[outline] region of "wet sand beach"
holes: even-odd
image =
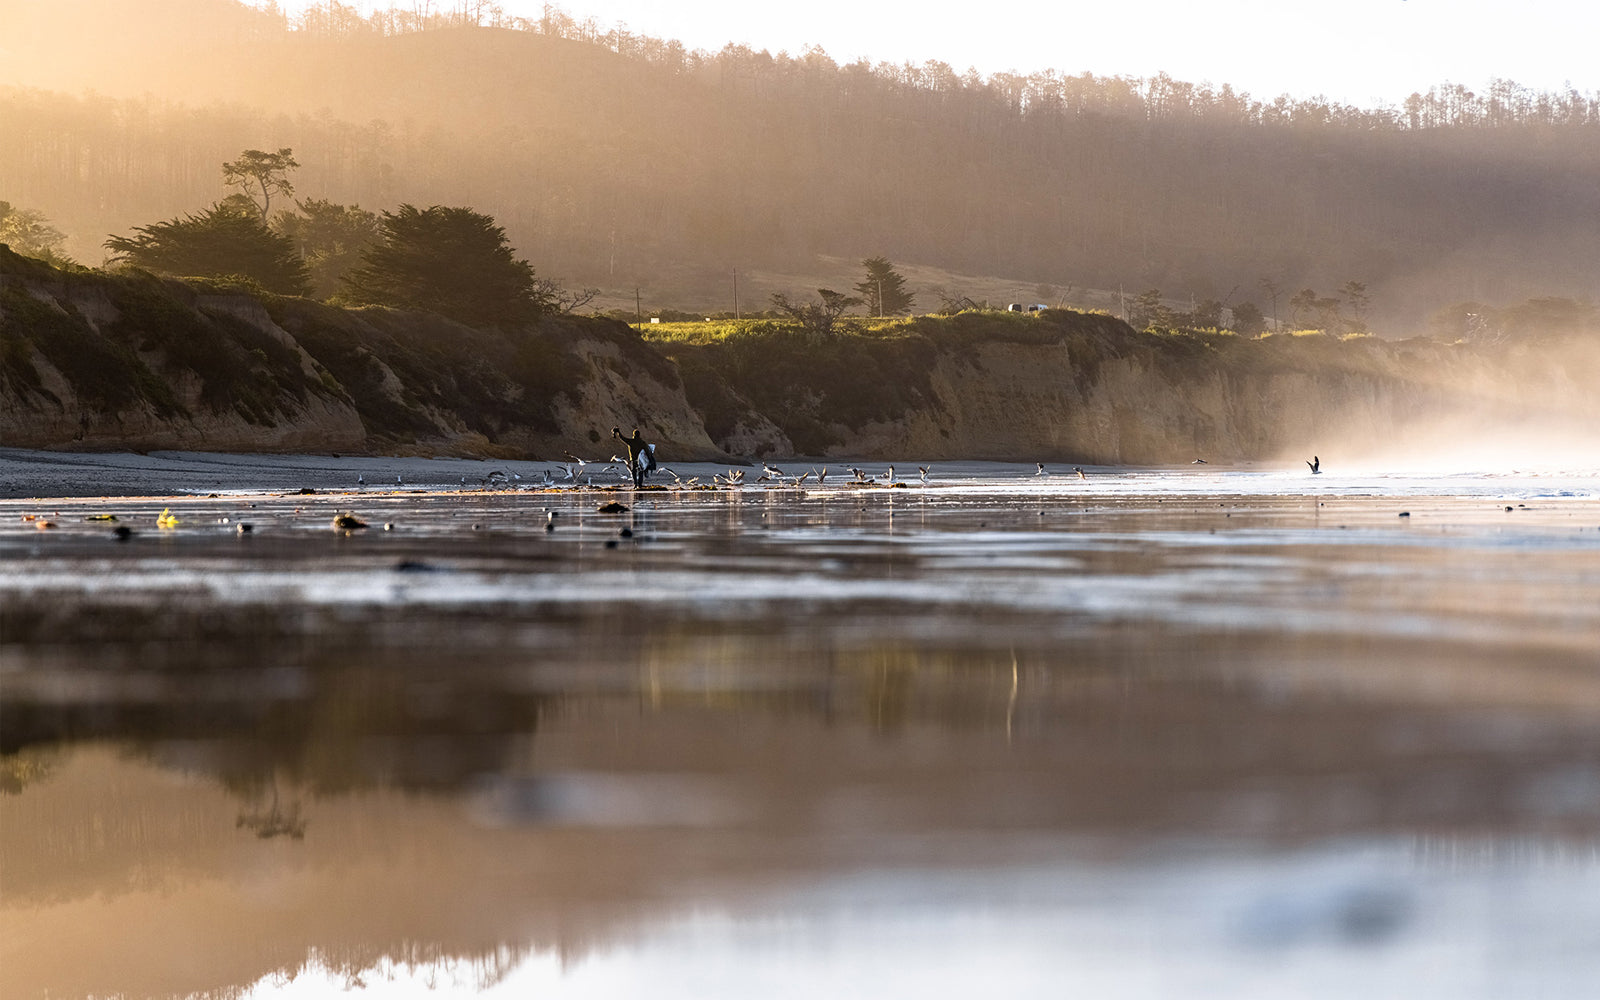
[[[965,462],[877,484],[754,483],[718,490],[541,488],[549,463],[193,455],[87,456],[0,452],[0,940],[3,995],[281,995],[361,981],[368,995],[401,995],[430,981],[445,995],[656,996],[961,996],[994,989],[1013,996],[1582,996],[1600,975],[1600,478],[1591,472],[1425,476],[1249,469],[1085,470]],[[523,478],[475,485],[497,467]],[[683,479],[728,470],[685,465]],[[346,511],[368,527],[335,529]]]

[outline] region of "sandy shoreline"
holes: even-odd
[[[130,452],[63,452],[0,447],[0,500],[191,497],[219,493],[289,494],[309,489],[327,493],[438,492],[533,490],[545,485],[570,489],[563,463],[447,457],[322,454],[266,454],[174,451]],[[1444,473],[1378,466],[1340,467],[1311,477],[1299,463],[1226,463],[1171,466],[1084,466],[1084,478],[1069,463],[1050,463],[1044,476],[1036,475],[1034,463],[964,460],[932,462],[927,487],[1040,498],[1237,495],[1408,499],[1426,496],[1482,496],[1486,501],[1591,502],[1600,498],[1600,473],[1590,465],[1566,471],[1506,468]],[[807,489],[817,488],[817,470],[829,469],[826,490],[885,487],[888,470],[896,469],[894,485],[920,491],[918,467],[927,461],[912,455],[895,461],[828,458],[786,459],[778,463],[789,477],[810,473]],[[671,487],[675,475],[709,484],[714,474],[744,468],[746,487],[779,486],[763,482],[762,463],[733,459],[717,462],[682,462],[667,454],[650,485]],[[594,452],[589,465],[576,471],[581,484],[604,490],[629,486],[619,464],[608,465],[609,453]],[[850,468],[859,465],[873,480],[865,483],[851,481]]]
[[[308,487],[320,490],[357,487],[358,476],[373,485],[393,484],[397,475],[407,482],[456,483],[464,476],[471,483],[507,463],[467,459],[434,459],[375,456],[245,454],[158,451],[147,453],[78,453],[0,448],[0,499],[132,496],[167,496],[221,490],[265,490],[286,492]]]
[[[55,499],[108,497],[164,497],[232,491],[287,493],[307,488],[325,491],[396,488],[453,490],[483,486],[490,473],[499,470],[524,477],[511,483],[524,488],[538,485],[547,471],[560,478],[561,463],[448,457],[430,458],[374,455],[217,453],[176,451],[82,453],[0,448],[0,499]],[[713,473],[731,468],[746,468],[752,485],[761,472],[761,464],[733,459],[721,463],[681,462],[662,455],[662,464],[686,477],[699,475],[708,481]],[[1015,475],[1029,468],[1023,463],[941,462],[937,469],[947,475]],[[781,462],[792,475],[829,465],[834,475],[829,484],[846,482],[852,460],[806,459]],[[594,453],[589,471],[594,486],[622,485],[622,472],[602,466],[611,453]],[[917,462],[899,462],[900,479],[915,478]],[[888,468],[888,462],[859,462],[875,475]],[[670,484],[670,476],[664,472],[651,477],[654,484]],[[487,484],[504,485],[504,478]],[[1065,476],[1069,466],[1056,469]]]
[[[321,491],[359,489],[363,478],[369,491],[389,487],[455,488],[480,485],[491,471],[503,470],[527,477],[523,485],[530,484],[556,463],[474,459],[325,454],[263,454],[157,451],[146,453],[78,453],[0,448],[0,499],[179,496],[224,491],[291,492],[308,487]],[[618,476],[608,472],[595,477],[595,483],[610,482]],[[718,468],[710,465],[679,466],[696,470]]]

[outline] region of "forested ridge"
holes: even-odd
[[[217,165],[246,146],[295,148],[300,192],[377,209],[404,202],[469,204],[494,216],[541,272],[617,290],[643,284],[692,309],[723,295],[731,268],[804,271],[817,254],[891,259],[1069,287],[1160,288],[1170,295],[1262,300],[1262,278],[1288,290],[1360,281],[1371,290],[1375,325],[1410,323],[1453,301],[1600,295],[1600,95],[1534,93],[1502,80],[1481,89],[1442,84],[1392,108],[1356,108],[1316,99],[1255,98],[1220,84],[1075,75],[1060,69],[984,76],[943,65],[839,64],[819,50],[777,55],[733,45],[713,54],[572,19],[556,10],[534,21],[457,14],[426,19],[399,10],[366,17],[328,3],[293,21],[227,0],[185,0],[148,7],[99,1],[7,2],[0,23],[10,44],[0,101],[0,194],[47,212],[87,260],[105,236],[218,199]],[[1037,55],[1067,65],[1070,52]]]

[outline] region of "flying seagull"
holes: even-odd
[[[1311,460],[1306,463],[1313,475],[1320,474],[1320,461],[1319,457],[1314,455],[1312,460]]]

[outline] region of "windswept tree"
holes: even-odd
[[[914,295],[904,290],[905,278],[896,271],[888,259],[880,256],[864,259],[861,263],[865,271],[864,279],[854,286],[868,306],[869,314],[875,316],[896,315],[908,312],[914,303]]]
[[[222,164],[223,178],[227,185],[239,188],[240,194],[256,207],[263,222],[269,218],[270,204],[273,195],[293,196],[294,188],[287,176],[288,172],[300,166],[292,157],[292,148],[285,147],[273,152],[251,149],[245,150],[236,161]]]
[[[45,216],[36,210],[15,208],[9,202],[0,200],[0,244],[6,244],[15,252],[21,255],[41,259],[54,264],[71,263],[61,252],[66,236],[48,223]]]
[[[1320,296],[1313,288],[1305,288],[1294,294],[1289,301],[1293,314],[1293,321],[1300,329],[1315,329],[1330,333],[1338,332],[1345,321],[1337,298]]]
[[[1352,333],[1366,332],[1367,328],[1365,315],[1370,302],[1365,283],[1352,280],[1341,286],[1340,293],[1350,310],[1350,317],[1344,321]]]
[[[498,325],[534,320],[554,306],[547,289],[538,283],[529,261],[516,259],[503,229],[490,216],[462,207],[433,206],[422,211],[407,203],[394,212],[383,212],[377,241],[362,252],[362,264],[343,278],[348,297],[356,302],[432,311],[470,325]]]
[[[1289,304],[1291,311],[1291,322],[1298,328],[1307,328],[1315,316],[1317,303],[1319,298],[1315,290],[1311,288],[1303,288],[1290,297]]]
[[[1207,298],[1201,300],[1192,310],[1188,318],[1189,325],[1196,329],[1219,329],[1223,326],[1222,319],[1224,307],[1223,303],[1215,299]]]
[[[811,333],[818,336],[827,336],[833,333],[838,320],[849,309],[863,304],[863,300],[826,288],[819,288],[817,301],[798,303],[793,301],[784,293],[772,294],[770,301],[774,307],[784,313]]]
[[[569,314],[573,313],[594,301],[602,291],[597,287],[567,288],[558,279],[544,278],[537,278],[534,285],[536,297],[541,301],[543,310],[548,313]]]
[[[1233,315],[1232,328],[1240,335],[1252,337],[1257,336],[1264,331],[1266,324],[1266,319],[1260,308],[1253,301],[1245,301],[1234,307],[1232,311]]]
[[[174,276],[219,277],[244,277],[256,282],[268,291],[286,295],[307,295],[310,291],[309,271],[290,239],[269,229],[256,214],[220,203],[202,213],[136,228],[132,237],[113,237],[104,242],[115,260]]]
[[[1130,313],[1130,324],[1137,329],[1171,328],[1173,319],[1172,314],[1163,303],[1160,290],[1152,288],[1140,293],[1135,300]]]
[[[954,316],[964,311],[984,309],[984,305],[957,290],[948,290],[941,286],[934,286],[931,290],[940,300],[941,305],[938,311],[939,315]]]
[[[361,264],[361,254],[379,239],[379,220],[377,214],[359,207],[342,205],[326,200],[311,199],[297,202],[298,212],[280,211],[273,220],[271,228],[292,240],[309,268],[314,294],[326,298],[341,290],[344,277]]]

